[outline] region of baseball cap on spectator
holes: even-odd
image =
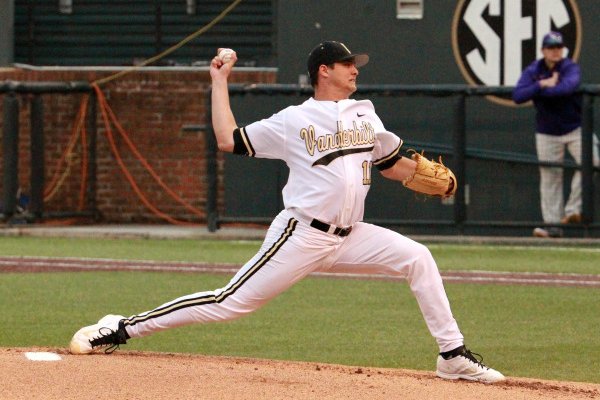
[[[562,34],[558,32],[552,32],[554,31],[547,33],[543,38],[542,44],[542,48],[560,48],[564,47],[564,43]]]
[[[335,41],[324,41],[315,47],[310,53],[307,62],[308,73],[311,80],[314,80],[320,65],[330,65],[336,62],[354,61],[356,68],[361,67],[368,63],[370,57],[366,54],[353,54],[343,43]]]

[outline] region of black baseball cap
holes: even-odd
[[[307,65],[309,77],[313,78],[315,77],[320,65],[329,65],[336,62],[353,61],[357,68],[363,66],[368,63],[370,57],[366,54],[353,54],[343,43],[335,41],[324,41],[315,47],[309,54]]]
[[[564,47],[564,43],[562,33],[552,31],[548,33],[543,37],[542,46],[542,48],[560,48]]]

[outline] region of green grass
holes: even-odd
[[[437,348],[424,323],[415,301],[405,283],[307,278],[250,316],[229,323],[187,326],[129,342],[126,349],[195,353],[299,360],[357,365],[433,370]],[[600,306],[598,289],[460,284],[447,284],[446,288],[456,317],[470,347],[484,356],[486,362],[508,375],[547,379],[600,382],[600,341],[598,333]],[[50,346],[66,347],[73,332],[109,313],[134,314],[148,310],[182,295],[223,286],[230,278],[223,275],[126,272],[71,272],[26,274],[0,273],[0,298],[3,322],[0,326],[0,347]],[[242,263],[258,249],[259,242],[222,242],[175,240],[111,240],[20,238],[0,238],[0,254],[145,259]],[[598,273],[600,253],[593,249],[549,249],[479,246],[444,246],[435,244],[430,247],[442,269],[469,269]]]
[[[476,270],[522,272],[578,273],[583,274],[600,274],[600,248],[573,247],[569,248],[553,247],[518,246],[442,245],[434,244],[428,246],[438,263],[439,268],[443,270]]]
[[[0,237],[0,254],[18,256],[84,257],[168,261],[218,262],[242,264],[253,256],[260,247],[260,242],[256,241],[171,240],[157,239],[118,239],[57,238],[23,237]],[[435,258],[441,270],[478,270],[524,272],[541,272],[595,274],[600,273],[600,249],[580,247],[566,248],[514,246],[448,245],[433,244],[428,246]]]
[[[181,261],[243,263],[256,253],[260,246],[260,241],[222,241],[214,240],[210,241],[196,240],[128,239],[65,238],[21,237],[0,237],[0,255],[25,256],[75,257],[125,259],[132,260]]]

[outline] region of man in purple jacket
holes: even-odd
[[[581,77],[579,65],[564,56],[564,43],[562,35],[557,32],[550,32],[544,36],[542,44],[542,58],[531,63],[523,72],[512,94],[513,100],[518,104],[532,100],[536,109],[536,144],[538,160],[548,162],[564,162],[565,147],[577,163],[581,165],[581,95],[575,93],[580,83]],[[540,166],[540,193],[542,217],[546,225],[572,223],[580,223],[582,202],[581,197],[581,173],[577,170],[572,178],[570,195],[565,207],[563,196],[563,169],[559,167],[548,167]],[[533,236],[544,237],[562,237],[562,230],[558,227],[542,227],[534,229]],[[594,164],[599,164],[597,143],[594,143]]]

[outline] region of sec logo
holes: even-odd
[[[523,69],[533,61],[541,56],[541,42],[544,35],[550,31],[561,31],[565,41],[565,55],[577,62],[581,45],[581,20],[576,0],[460,0],[455,9],[452,26],[452,44],[454,56],[462,74],[467,82],[474,85],[497,86],[510,86],[515,85]],[[513,105],[509,100],[500,97],[490,96],[492,100]]]

